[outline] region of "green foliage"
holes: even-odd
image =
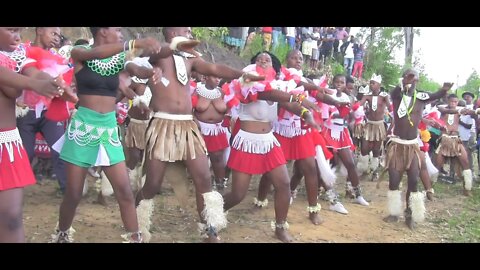
[[[281,65],[286,65],[286,61],[287,55],[290,50],[290,49],[286,41],[287,40],[279,39],[279,43],[274,49],[272,45],[270,52],[276,56],[280,61],[283,64]]]
[[[440,84],[430,79],[424,74],[420,74],[419,81],[417,87],[420,90],[430,92],[436,92],[441,86]]]
[[[223,40],[223,37],[228,35],[228,28],[226,27],[192,27],[192,34],[194,38],[202,41],[211,42],[215,42],[221,44]]]
[[[338,74],[345,74],[345,69],[343,65],[336,61],[332,58],[330,58],[326,61],[326,65],[329,66],[330,66],[330,70],[332,71],[332,75],[334,76]]]
[[[471,92],[477,96],[479,92],[480,88],[480,77],[476,70],[474,70],[467,80],[465,85],[462,86],[457,89],[457,94],[461,96],[462,93],[466,91],[467,91]]]
[[[363,77],[368,80],[372,75],[374,73],[382,75],[382,84],[387,90],[397,84],[402,72],[402,66],[395,63],[394,54],[393,52],[403,46],[404,42],[404,33],[402,27],[362,27],[357,36],[361,42],[365,43],[366,53],[364,61],[364,68]]]
[[[241,52],[240,56],[245,59],[249,61],[250,61],[251,58],[259,52],[263,51],[263,39],[261,34],[256,34],[251,43],[247,45],[243,51]]]

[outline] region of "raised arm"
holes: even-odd
[[[427,100],[430,102],[441,98],[444,97],[451,88],[453,85],[453,83],[451,83],[445,82],[441,88],[436,92],[430,95],[430,98]]]
[[[101,45],[88,50],[86,48],[78,46],[73,48],[71,52],[71,57],[77,62],[82,62],[95,59],[102,59],[107,58],[130,49],[143,49],[146,54],[160,53],[161,49],[160,43],[154,38],[149,37],[142,39],[136,39],[119,43]]]

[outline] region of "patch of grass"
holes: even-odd
[[[480,215],[477,213],[480,208],[480,194],[477,187],[473,192],[473,196],[466,198],[458,212],[453,212],[451,217],[443,218],[439,218],[433,222],[435,223],[444,225],[439,228],[447,237],[448,242],[461,243],[480,243]],[[437,183],[435,187],[436,194],[442,195],[439,197],[452,196],[460,196],[462,189],[461,185],[452,185]]]

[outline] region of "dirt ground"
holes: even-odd
[[[318,226],[313,225],[308,218],[305,190],[302,183],[296,199],[289,209],[288,221],[290,225],[290,231],[296,242],[305,243],[402,243],[406,242],[419,243],[437,243],[445,241],[434,222],[438,216],[452,216],[462,205],[464,197],[460,195],[450,198],[440,195],[432,202],[426,200],[427,216],[426,222],[418,226],[415,231],[408,230],[403,221],[389,225],[381,220],[386,214],[386,193],[388,184],[386,180],[381,182],[380,189],[376,189],[376,182],[362,181],[365,197],[372,201],[369,207],[360,206],[343,197],[344,177],[337,181],[337,189],[349,214],[343,215],[328,210],[328,202],[320,200],[322,207],[321,216],[326,221]],[[191,183],[187,206],[182,209],[168,181],[164,181],[163,192],[155,197],[155,208],[152,220],[152,242],[169,243],[192,243],[201,242],[196,223],[198,220]],[[80,204],[73,225],[76,230],[74,240],[80,243],[121,243],[123,230],[118,205],[113,197],[107,197],[108,207],[96,203],[97,193],[93,179],[89,179],[89,191]],[[228,227],[219,234],[223,242],[232,243],[274,243],[279,242],[274,236],[269,224],[274,219],[273,198],[269,196],[270,203],[267,208],[259,210],[254,209],[252,202],[257,190],[259,177],[255,177],[251,183],[250,190],[244,201],[229,211],[228,218]],[[40,183],[25,189],[24,220],[27,242],[44,243],[49,241],[57,221],[61,197],[56,195],[57,189],[57,181],[45,180]]]

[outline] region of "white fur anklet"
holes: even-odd
[[[321,210],[321,206],[318,202],[316,206],[309,206],[307,207],[307,211],[310,213],[317,213]]]
[[[205,193],[202,194],[204,201],[204,208],[202,212],[202,215],[205,220],[207,225],[215,228],[219,231],[226,228],[228,222],[225,214],[223,210],[224,203],[222,195],[219,192],[213,191]]]
[[[388,211],[389,215],[399,217],[402,213],[403,212],[402,208],[401,191],[399,190],[388,190],[387,193],[387,197],[388,201],[387,203]]]
[[[269,206],[268,205],[268,199],[262,200],[264,201],[260,201],[255,197],[254,196],[253,203],[254,205],[261,208]]]
[[[424,202],[425,198],[424,194],[421,192],[411,192],[410,194],[409,203],[412,213],[412,220],[415,222],[423,222],[425,218],[425,214],[426,210]]]
[[[473,177],[472,172],[469,168],[468,170],[463,170],[462,174],[464,178],[464,186],[465,190],[470,191],[471,191],[472,187],[472,181]]]
[[[151,237],[150,228],[152,223],[151,218],[153,213],[154,207],[154,203],[153,199],[145,199],[141,201],[140,201],[139,205],[136,210],[137,210],[137,215],[139,231],[143,234],[143,242],[147,243],[150,242]]]

